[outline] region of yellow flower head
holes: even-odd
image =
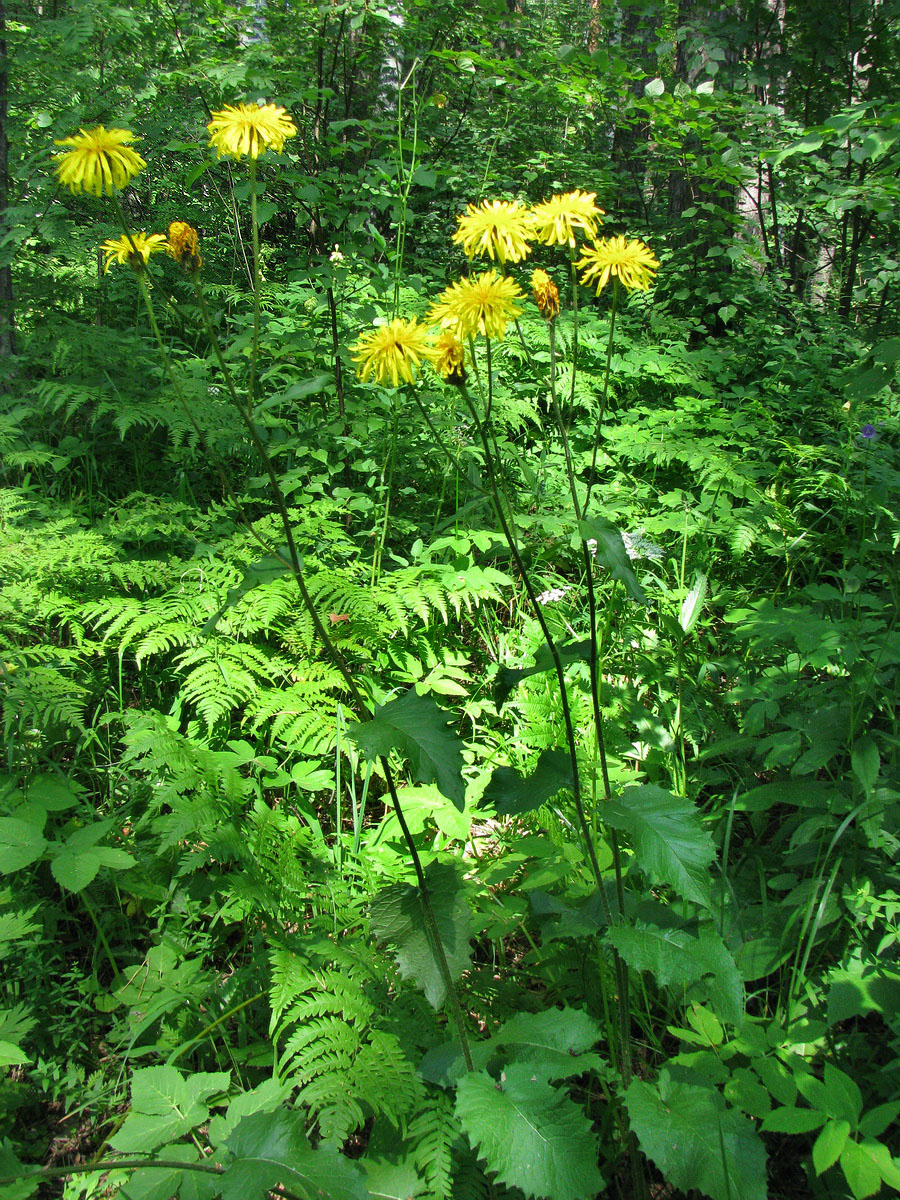
[[[596,291],[598,296],[611,276],[617,278],[627,290],[648,290],[660,265],[650,249],[640,240],[628,240],[623,236],[602,239],[583,249],[582,256],[575,266],[583,271],[581,282],[586,285],[592,285],[596,279]]]
[[[466,379],[465,360],[465,353],[463,345],[453,333],[445,331],[438,336],[434,345],[434,365],[437,372],[446,382],[457,385],[464,383]]]
[[[530,230],[530,218],[528,210],[519,206],[518,202],[494,201],[484,201],[479,207],[469,203],[466,214],[458,216],[458,229],[451,241],[461,246],[469,259],[477,255],[486,255],[503,263],[509,261],[514,263],[525,259],[531,251],[527,240]]]
[[[224,109],[213,113],[208,128],[210,135],[209,144],[216,148],[218,157],[231,156],[237,159],[248,156],[255,159],[268,148],[278,153],[283,151],[285,140],[296,135],[297,128],[283,107],[267,104],[262,105],[241,103],[236,106],[226,105]]]
[[[169,224],[167,251],[186,271],[191,272],[199,270],[202,265],[202,259],[198,247],[198,232],[189,224],[182,221],[174,221]]]
[[[533,237],[544,245],[563,245],[575,248],[575,231],[580,230],[591,239],[595,237],[605,211],[595,205],[596,193],[585,193],[579,190],[553,196],[548,200],[537,205],[532,209]]]
[[[389,380],[395,388],[402,379],[411,384],[421,361],[433,361],[434,351],[430,335],[417,321],[397,318],[362,335],[351,348],[351,356],[357,364],[357,373],[364,383],[373,375],[377,383],[386,384]]]
[[[534,298],[541,315],[548,319],[554,319],[560,312],[560,300],[558,288],[547,273],[541,269],[536,269],[532,275],[531,281]]]
[[[97,197],[121,189],[146,166],[145,160],[127,144],[135,140],[135,134],[123,129],[105,129],[102,125],[89,130],[80,129],[77,135],[56,141],[55,145],[71,147],[66,153],[58,156],[54,168],[60,182],[74,194],[84,190]]]
[[[137,271],[142,270],[146,265],[151,254],[167,249],[167,238],[160,234],[147,235],[143,231],[114,239],[108,239],[100,246],[106,258],[104,269],[105,275],[113,261],[123,265],[127,264]]]
[[[499,275],[493,268],[478,276],[465,279],[450,285],[432,306],[427,317],[430,321],[453,333],[460,341],[477,333],[499,339],[503,337],[508,323],[519,315],[523,309],[515,302],[524,295],[513,279]]]

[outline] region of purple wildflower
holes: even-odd
[[[864,425],[860,431],[860,436],[868,440],[874,439],[877,433],[875,425],[868,423]]]

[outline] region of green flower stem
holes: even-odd
[[[374,551],[370,586],[374,588],[379,577],[389,520],[395,466],[399,415],[396,392],[393,393],[392,400],[392,415],[391,438],[386,461],[382,474],[383,479],[386,473],[384,507],[384,513],[378,538]]]
[[[596,596],[593,577],[594,562],[586,540],[582,537],[581,545],[588,596],[589,618],[589,673],[592,708],[603,789],[604,801],[609,802],[612,798],[601,704]],[[619,1039],[619,1053],[620,1069],[623,1085],[627,1086],[632,1076],[632,1060],[628,994],[629,986],[627,968],[615,948],[613,957],[619,1001],[618,1008],[620,1018]],[[567,431],[563,423],[555,386],[555,320],[550,320],[550,382],[551,400],[560,428],[570,492],[576,516],[579,510],[576,484]],[[624,889],[619,842],[616,830],[608,830],[613,858],[619,921],[624,919]]]
[[[253,323],[250,370],[248,389],[248,406],[252,413],[257,397],[257,372],[259,341],[260,311],[259,234],[257,200],[257,160],[251,157],[249,161],[249,177],[251,188],[251,217],[253,292]]]
[[[560,692],[562,710],[573,781],[573,797],[581,833],[584,840],[596,886],[607,921],[612,925],[612,916],[585,811],[577,760],[577,747],[562,658],[539,604],[528,572],[520,553],[517,540],[509,524],[494,466],[494,457],[488,433],[464,384],[460,389],[471,415],[482,445],[489,486],[496,514],[554,664]],[[490,389],[490,376],[488,372],[488,386]]]
[[[572,422],[574,414],[574,402],[577,373],[578,341],[578,288],[575,264],[576,258],[576,253],[573,249],[570,253],[570,267],[572,291],[573,318],[572,333],[572,379],[569,398],[567,418],[568,424]]]
[[[612,300],[610,316],[610,324],[607,348],[603,389],[601,397],[600,411],[598,415],[593,446],[590,476],[588,480],[584,505],[580,516],[581,520],[586,516],[596,473],[596,467],[602,430],[602,424],[607,406],[608,398],[615,325],[619,295],[619,285],[618,278],[614,276],[612,280]]]

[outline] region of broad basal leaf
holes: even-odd
[[[387,755],[395,749],[408,759],[414,776],[419,783],[435,783],[443,795],[452,801],[460,812],[465,807],[465,784],[462,774],[463,763],[461,742],[451,728],[455,721],[429,697],[419,696],[413,687],[401,696],[376,709],[372,719],[349,727],[348,734],[370,760]]]
[[[305,1133],[305,1117],[301,1111],[280,1109],[274,1113],[258,1112],[244,1118],[224,1143],[233,1156],[220,1180],[222,1200],[260,1200],[280,1187],[306,1200],[367,1200],[368,1194],[361,1168],[331,1148],[312,1149]]]
[[[716,1089],[673,1081],[664,1070],[655,1086],[638,1079],[632,1082],[625,1093],[625,1100],[632,1126],[645,1153],[659,1168],[668,1182],[687,1193],[694,1189],[716,1200],[766,1200],[766,1156],[764,1147],[751,1122],[735,1110],[729,1109]]]
[[[606,568],[613,579],[621,581],[633,599],[644,605],[648,603],[647,598],[638,581],[630,562],[621,533],[614,525],[601,516],[595,516],[579,522],[578,529],[582,538],[589,543],[595,543],[595,560]]]
[[[185,1077],[173,1066],[156,1066],[137,1071],[131,1079],[131,1111],[121,1128],[109,1141],[114,1149],[126,1153],[150,1151],[176,1139],[209,1119],[209,1098],[224,1091],[229,1087],[230,1076],[229,1072],[199,1073]]]
[[[712,839],[701,823],[698,811],[689,800],[673,795],[656,785],[648,784],[624,791],[620,798],[607,803],[600,809],[603,820],[629,835],[639,867],[657,881],[669,884],[683,897],[708,906],[710,893],[709,867],[716,858]]]
[[[513,690],[523,679],[535,674],[556,669],[549,647],[544,645],[536,653],[534,666],[517,669],[502,667],[498,670],[494,683],[494,702],[499,712]],[[557,646],[557,650],[563,665],[576,661],[587,661],[590,655],[591,645],[589,639]]]
[[[482,798],[482,805],[493,804],[498,815],[520,814],[535,809],[556,795],[561,789],[574,787],[570,756],[565,751],[549,749],[541,753],[534,771],[529,776],[522,776],[514,768],[504,767],[495,770]]]
[[[598,1145],[586,1115],[562,1092],[543,1080],[535,1079],[533,1069],[526,1063],[511,1064],[496,1082],[485,1072],[465,1076],[457,1087],[456,1114],[479,1157],[504,1185],[520,1188],[528,1197],[546,1197],[555,1200],[592,1200],[605,1185],[597,1164]]]
[[[372,928],[376,937],[395,946],[397,963],[403,977],[413,979],[435,1009],[440,1008],[446,996],[446,987],[429,934],[419,888],[406,884],[394,884],[384,889],[373,898],[370,911]],[[470,964],[469,941],[471,934],[471,914],[462,881],[456,869],[449,864],[433,861],[425,870],[425,877],[441,941],[452,977],[456,980]]]
[[[630,967],[642,971],[650,971],[662,986],[675,985],[681,987],[703,980],[712,1005],[721,1019],[735,1025],[741,1021],[743,1013],[743,983],[733,957],[720,937],[711,926],[704,924],[696,934],[684,928],[661,927],[637,920],[633,925],[617,925],[609,928],[606,937]]]

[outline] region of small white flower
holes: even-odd
[[[567,587],[558,587],[545,590],[536,597],[538,603],[542,606],[551,603],[557,602],[562,599],[570,589]]]

